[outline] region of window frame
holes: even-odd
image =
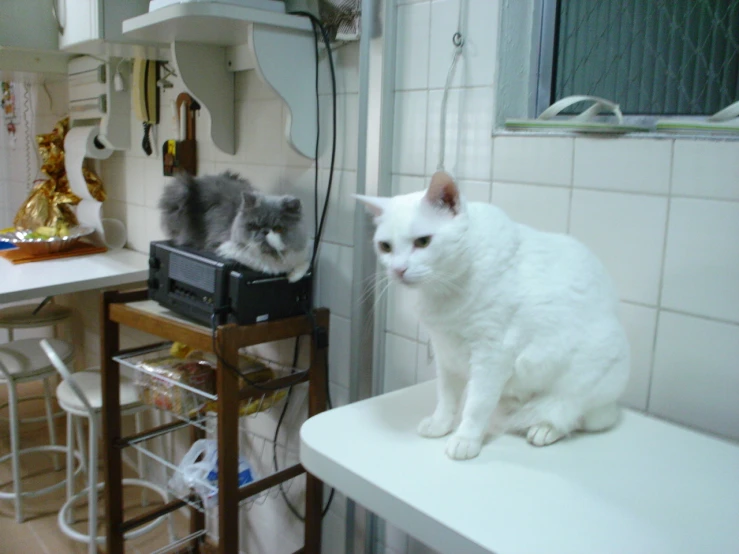
[[[554,85],[554,68],[555,46],[558,32],[557,9],[559,0],[539,0],[535,5],[533,17],[533,40],[532,51],[538,58],[532,61],[532,72],[530,88],[535,93],[531,95],[530,112],[535,119],[552,103],[551,98]],[[655,133],[656,124],[658,120],[677,119],[684,121],[703,121],[712,114],[696,115],[623,114],[624,124],[645,126],[650,128],[651,132]],[[594,118],[598,120],[608,120],[609,116],[605,115]],[[556,116],[555,119],[565,119],[572,116]],[[696,132],[696,136],[705,136],[705,133]],[[616,98],[607,98],[617,103]],[[681,133],[684,135],[693,133]]]

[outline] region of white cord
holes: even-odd
[[[452,42],[454,46],[453,58],[448,71],[442,98],[440,120],[440,144],[439,161],[437,167],[437,171],[444,171],[446,137],[446,127],[447,105],[449,90],[450,89],[457,63],[462,53],[465,39],[462,27],[465,20],[466,22],[466,0],[459,0],[459,8],[457,29],[452,38]]]
[[[26,176],[26,188],[27,192],[30,192],[32,185],[31,153],[33,149],[32,143],[33,139],[30,127],[29,117],[29,113],[31,109],[30,88],[30,83],[24,81],[23,86],[24,90],[23,91],[23,118],[25,138],[25,154]]]

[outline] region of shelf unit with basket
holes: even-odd
[[[216,552],[222,554],[239,552],[239,508],[263,502],[271,495],[287,492],[296,479],[305,474],[305,515],[304,546],[299,552],[320,554],[323,483],[306,473],[299,461],[298,452],[243,427],[245,419],[273,408],[291,386],[308,383],[308,418],[323,411],[326,405],[329,312],[325,309],[315,309],[309,315],[250,325],[222,325],[212,329],[180,318],[147,299],[147,290],[127,292],[104,292],[101,303],[103,388],[103,434],[105,457],[105,498],[107,509],[107,553],[118,554],[124,553],[124,533],[172,511],[188,507],[191,511],[189,534],[161,551]],[[190,438],[193,443],[214,431],[217,439],[217,480],[191,480],[194,489],[171,488],[172,500],[141,515],[125,520],[122,507],[122,449],[132,447],[163,469],[168,482],[182,472],[175,460],[168,459],[147,444],[151,440],[183,428],[190,428]],[[184,383],[163,374],[154,374],[147,362],[165,358],[171,348],[167,342],[127,351],[120,350],[120,326],[130,327],[165,339],[183,343],[211,358],[214,365],[215,389]],[[146,401],[165,409],[176,417],[172,422],[129,436],[122,436],[118,393],[121,365],[133,369]],[[248,358],[254,367],[244,367],[242,348],[301,336],[310,336],[310,362],[307,370],[297,370],[266,360]],[[249,482],[239,487],[239,436],[249,441],[248,464],[253,473]],[[218,508],[218,543],[215,547],[206,540],[205,514],[209,506]],[[272,471],[273,456],[280,460],[280,471]],[[248,382],[231,369],[238,366]],[[204,507],[203,496],[213,502]]]

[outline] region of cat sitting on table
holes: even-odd
[[[583,244],[568,235],[542,232],[515,222],[493,204],[467,201],[450,175],[438,171],[426,191],[386,198],[358,196],[375,217],[376,229],[374,241],[380,263],[384,265],[391,280],[417,291],[420,320],[429,333],[437,364],[437,404],[434,413],[420,422],[417,432],[426,437],[440,437],[452,433],[446,445],[446,454],[453,459],[469,459],[479,455],[491,418],[501,431],[522,431],[533,446],[549,445],[576,430],[597,431],[608,429],[619,420],[617,401],[629,380],[629,344],[617,314],[618,300],[604,266]]]
[[[254,270],[269,274],[287,273],[288,281],[295,282],[302,278],[309,268],[308,240],[304,229],[301,202],[297,197],[261,194],[246,180],[229,171],[219,174],[194,177],[184,173],[179,175],[165,187],[159,202],[162,227],[167,237],[177,245],[215,252],[222,257],[236,261]]]

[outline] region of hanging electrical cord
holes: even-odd
[[[310,14],[304,13],[310,18],[314,33],[316,73],[315,86],[317,121],[317,128],[315,158],[314,218],[314,246],[310,265],[311,271],[315,274],[315,264],[321,237],[323,232],[333,181],[335,163],[337,128],[337,93],[335,69],[330,39],[327,31],[320,21]],[[327,190],[319,223],[317,208],[318,204],[318,169],[320,142],[320,105],[319,82],[319,32],[326,49],[330,72],[332,92],[332,149]],[[275,429],[273,452],[273,470],[278,471],[276,451],[277,440],[281,426],[288,409],[292,393],[292,387],[290,387],[282,410]],[[297,519],[304,521],[304,517],[290,501],[280,483],[279,488],[283,499],[291,512]],[[313,347],[317,348],[318,326],[310,310],[306,310],[306,315],[310,318],[313,330],[312,340],[314,341]],[[332,406],[328,376],[329,370],[327,358],[326,361],[326,397],[329,410]],[[326,505],[322,511],[321,518],[327,514],[336,491],[332,488]],[[296,339],[296,347],[293,366],[297,364],[298,346]]]
[[[316,72],[315,86],[316,106],[316,137],[314,187],[314,242],[309,269],[315,276],[315,264],[320,242],[324,229],[333,182],[337,144],[337,91],[335,69],[330,38],[327,31],[320,21],[310,14],[297,12],[310,18],[314,33]],[[325,44],[330,70],[332,106],[332,136],[330,166],[326,195],[320,215],[320,224],[318,214],[318,187],[320,140],[320,104],[319,81],[319,40]],[[226,305],[215,309],[211,319],[211,335],[213,351],[220,363],[229,370],[234,372],[249,385],[259,390],[272,391],[285,388],[284,383],[278,387],[266,386],[249,379],[239,368],[234,366],[224,359],[219,349],[216,336],[217,326],[216,316],[227,312],[230,308]],[[275,430],[275,440],[273,446],[273,464],[277,471],[276,443],[281,426],[288,408],[293,386],[301,381],[308,370],[294,370],[295,382],[289,384],[288,394]],[[320,330],[314,318],[310,306],[305,306],[305,312],[311,322],[313,347],[317,348]],[[280,483],[280,491],[291,512],[300,520],[304,519],[290,501]],[[332,407],[328,377],[329,371],[328,360],[326,360],[326,396],[328,408]],[[332,503],[335,492],[332,487],[327,503],[322,512],[322,517],[326,515]],[[297,338],[292,367],[297,365],[299,348]]]
[[[458,61],[462,54],[465,40],[465,38],[462,27],[463,23],[466,19],[466,0],[459,0],[459,7],[457,29],[452,38],[452,42],[454,49],[452,61],[448,70],[441,103],[440,124],[440,142],[439,159],[437,167],[437,171],[445,171],[446,123],[448,95]]]

